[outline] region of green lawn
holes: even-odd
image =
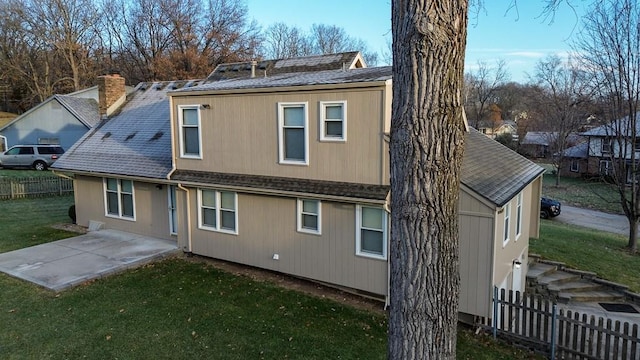
[[[627,285],[635,292],[640,292],[640,255],[632,255],[624,248],[627,244],[627,238],[623,236],[597,231],[560,223],[552,220],[542,220],[539,239],[531,239],[529,252],[542,255],[546,259],[563,262],[573,268],[595,272],[602,278]]]
[[[73,196],[33,198],[10,200],[0,200],[0,252],[5,252],[77,235],[74,233],[52,229],[51,225],[57,223],[70,223],[71,221],[68,215],[68,209],[73,203]]]
[[[619,195],[613,185],[598,181],[589,181],[578,178],[561,177],[559,186],[555,187],[555,175],[547,174],[544,175],[543,184],[543,196],[555,199],[559,201],[563,204],[602,211],[610,213],[622,214],[622,208],[619,201]]]
[[[0,178],[19,178],[42,177],[57,177],[53,172],[49,170],[45,171],[40,171],[25,169],[4,169],[0,168]]]

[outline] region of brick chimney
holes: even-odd
[[[106,74],[98,77],[98,94],[99,112],[101,117],[109,116],[123,104],[126,99],[125,83],[125,79],[118,74]]]

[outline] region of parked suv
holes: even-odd
[[[63,148],[58,145],[17,145],[12,147],[5,152],[0,154],[0,166],[4,168],[23,167],[32,168],[40,171],[45,170],[63,154],[64,152]]]
[[[541,197],[541,201],[540,216],[541,218],[546,219],[557,216],[561,213],[561,206],[560,202],[552,199]]]

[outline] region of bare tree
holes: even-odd
[[[595,3],[584,19],[585,24],[576,46],[581,51],[584,69],[588,71],[594,82],[594,88],[599,96],[606,104],[606,119],[609,124],[602,128],[607,132],[603,141],[607,142],[608,152],[604,153],[600,151],[598,155],[605,157],[613,165],[610,169],[609,175],[615,184],[619,194],[622,208],[630,226],[628,247],[631,252],[637,252],[637,233],[640,216],[640,184],[638,180],[640,176],[640,141],[638,128],[640,97],[640,7],[636,0],[603,0]]]
[[[559,186],[562,166],[565,161],[564,150],[573,145],[568,138],[579,129],[588,116],[588,107],[592,94],[587,82],[584,71],[572,63],[570,58],[566,63],[556,55],[550,55],[536,63],[534,80],[537,84],[535,97],[533,98],[537,111],[544,119],[546,136],[546,140],[549,145],[549,149],[552,155],[551,159],[556,172],[556,186]]]
[[[274,59],[287,58],[302,56],[307,56],[313,53],[310,39],[297,27],[288,25],[282,22],[278,22],[271,25],[267,28],[265,33],[264,54],[266,57]]]
[[[500,87],[506,83],[509,78],[509,74],[506,68],[506,62],[503,60],[497,60],[495,67],[490,67],[485,61],[478,61],[476,70],[465,75],[465,84],[466,102],[465,107],[467,110],[467,115],[470,119],[470,125],[477,129],[480,127],[487,118],[489,105],[496,102],[495,97]]]
[[[392,5],[393,64],[393,99],[390,143],[392,210],[390,261],[391,274],[389,336],[388,354],[390,359],[455,359],[459,284],[459,272],[457,219],[460,166],[462,162],[465,127],[462,97],[468,2],[464,0],[423,1],[419,0],[393,0]]]

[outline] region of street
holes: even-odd
[[[609,232],[627,236],[629,231],[629,226],[626,217],[622,215],[611,214],[593,210],[562,205],[562,209],[561,213],[558,217],[551,219],[556,221]]]

